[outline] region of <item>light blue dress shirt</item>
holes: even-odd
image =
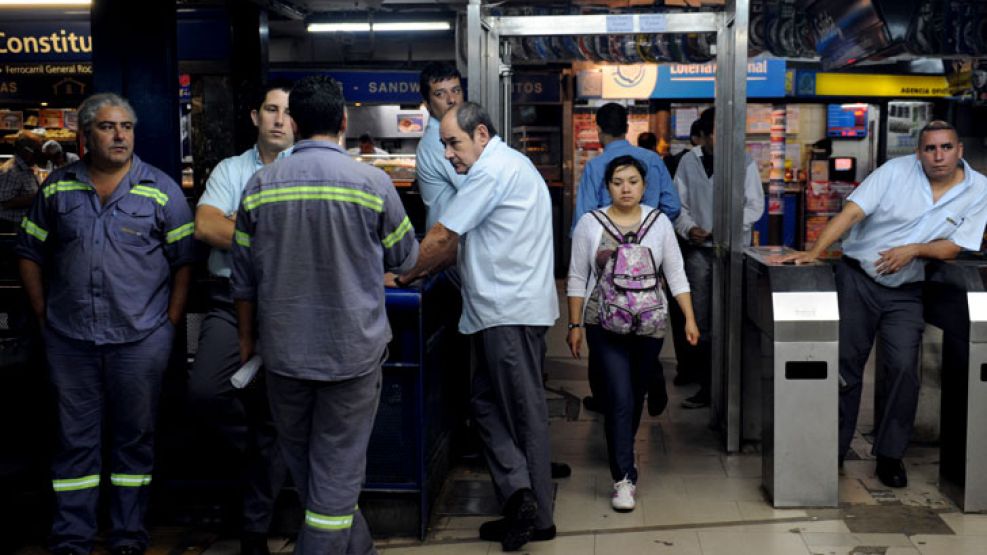
[[[884,250],[913,243],[925,243],[946,238],[966,250],[979,250],[987,220],[987,179],[963,161],[965,175],[964,180],[945,193],[937,202],[933,202],[931,185],[916,155],[890,160],[870,175],[848,198],[862,209],[867,216],[852,228],[843,244],[843,254],[859,261],[864,271],[882,285],[892,287],[924,280],[925,259],[915,259],[895,274],[877,275],[875,264]]]
[[[608,188],[604,181],[606,167],[611,160],[624,155],[629,155],[644,163],[646,170],[646,188],[641,204],[658,207],[673,223],[678,216],[681,208],[679,195],[663,161],[656,152],[631,145],[626,139],[620,139],[607,144],[601,154],[586,163],[579,183],[575,210],[572,220],[572,230],[583,215],[593,210],[611,205],[612,201]]]
[[[223,159],[214,169],[207,181],[206,187],[196,206],[208,205],[220,210],[228,217],[236,213],[240,203],[242,191],[255,172],[265,166],[259,155],[258,149],[256,145],[239,155]],[[227,278],[231,276],[232,257],[229,251],[213,247],[210,252],[208,263],[208,269],[211,275]],[[291,154],[292,148],[290,147],[278,154],[278,160]]]
[[[425,132],[418,144],[416,151],[416,170],[418,187],[427,210],[426,225],[429,230],[437,222],[467,177],[457,174],[453,166],[444,156],[444,147],[441,142],[439,130],[440,122],[438,118],[430,117],[427,124]]]
[[[551,202],[546,183],[528,158],[505,144],[499,137],[493,137],[468,173],[466,180],[439,221],[461,237],[458,266],[462,276],[463,310],[459,328],[462,333],[471,334],[491,327],[505,325],[552,326],[560,314],[553,272],[554,265]]]

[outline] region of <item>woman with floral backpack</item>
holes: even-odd
[[[634,510],[637,472],[634,462],[633,443],[641,417],[645,394],[651,381],[663,379],[656,370],[667,321],[667,306],[660,282],[659,267],[663,272],[672,293],[685,315],[685,335],[692,346],[698,342],[699,334],[692,308],[690,290],[672,225],[665,215],[641,202],[645,187],[645,166],[631,156],[621,156],[609,162],[604,176],[612,201],[610,206],[584,214],[574,229],[567,289],[569,310],[568,343],[574,357],[580,358],[584,329],[591,356],[604,374],[606,386],[605,428],[610,468],[614,486],[611,504],[615,510],[623,512]]]

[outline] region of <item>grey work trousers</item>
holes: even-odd
[[[546,350],[545,340],[546,326],[517,326],[488,327],[473,335],[472,339],[478,363],[473,377],[471,403],[497,496],[502,505],[519,489],[530,487],[539,505],[534,527],[541,530],[553,525],[553,489],[550,464],[550,444],[548,430],[548,411],[542,381],[542,375]]]
[[[305,521],[300,530],[294,553],[301,555],[363,555],[376,553],[369,528],[357,504],[366,469],[366,455],[380,396],[382,373],[380,365],[368,373],[345,381],[319,381],[295,379],[269,372],[267,376],[268,391],[283,456],[299,492],[299,497],[305,509]]]
[[[917,366],[917,361],[924,324],[921,284],[907,284],[894,288],[882,286],[861,270],[855,260],[844,258],[835,268],[840,318],[839,335],[839,370],[845,384],[840,393],[839,422],[839,456],[843,458],[849,448],[856,426],[862,390],[863,371],[876,337],[880,337],[878,358],[885,364],[887,379],[891,380],[891,384],[883,384],[888,396],[880,426],[876,431],[872,454],[902,459],[913,431],[920,387]]]

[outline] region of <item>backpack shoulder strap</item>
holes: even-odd
[[[637,241],[639,244],[647,233],[652,228],[658,217],[661,213],[659,209],[654,209],[647,215],[637,233]]]
[[[594,216],[607,232],[617,240],[618,244],[623,244],[625,241],[623,236],[612,220],[608,217],[603,209],[598,209],[591,212]]]

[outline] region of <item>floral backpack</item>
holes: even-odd
[[[602,209],[591,212],[605,229],[619,244],[605,264],[598,283],[599,293],[599,323],[606,330],[619,334],[651,335],[665,327],[667,316],[667,308],[661,291],[657,265],[650,248],[640,244],[641,239],[648,233],[660,213],[657,209],[648,214],[637,233],[622,234]]]

